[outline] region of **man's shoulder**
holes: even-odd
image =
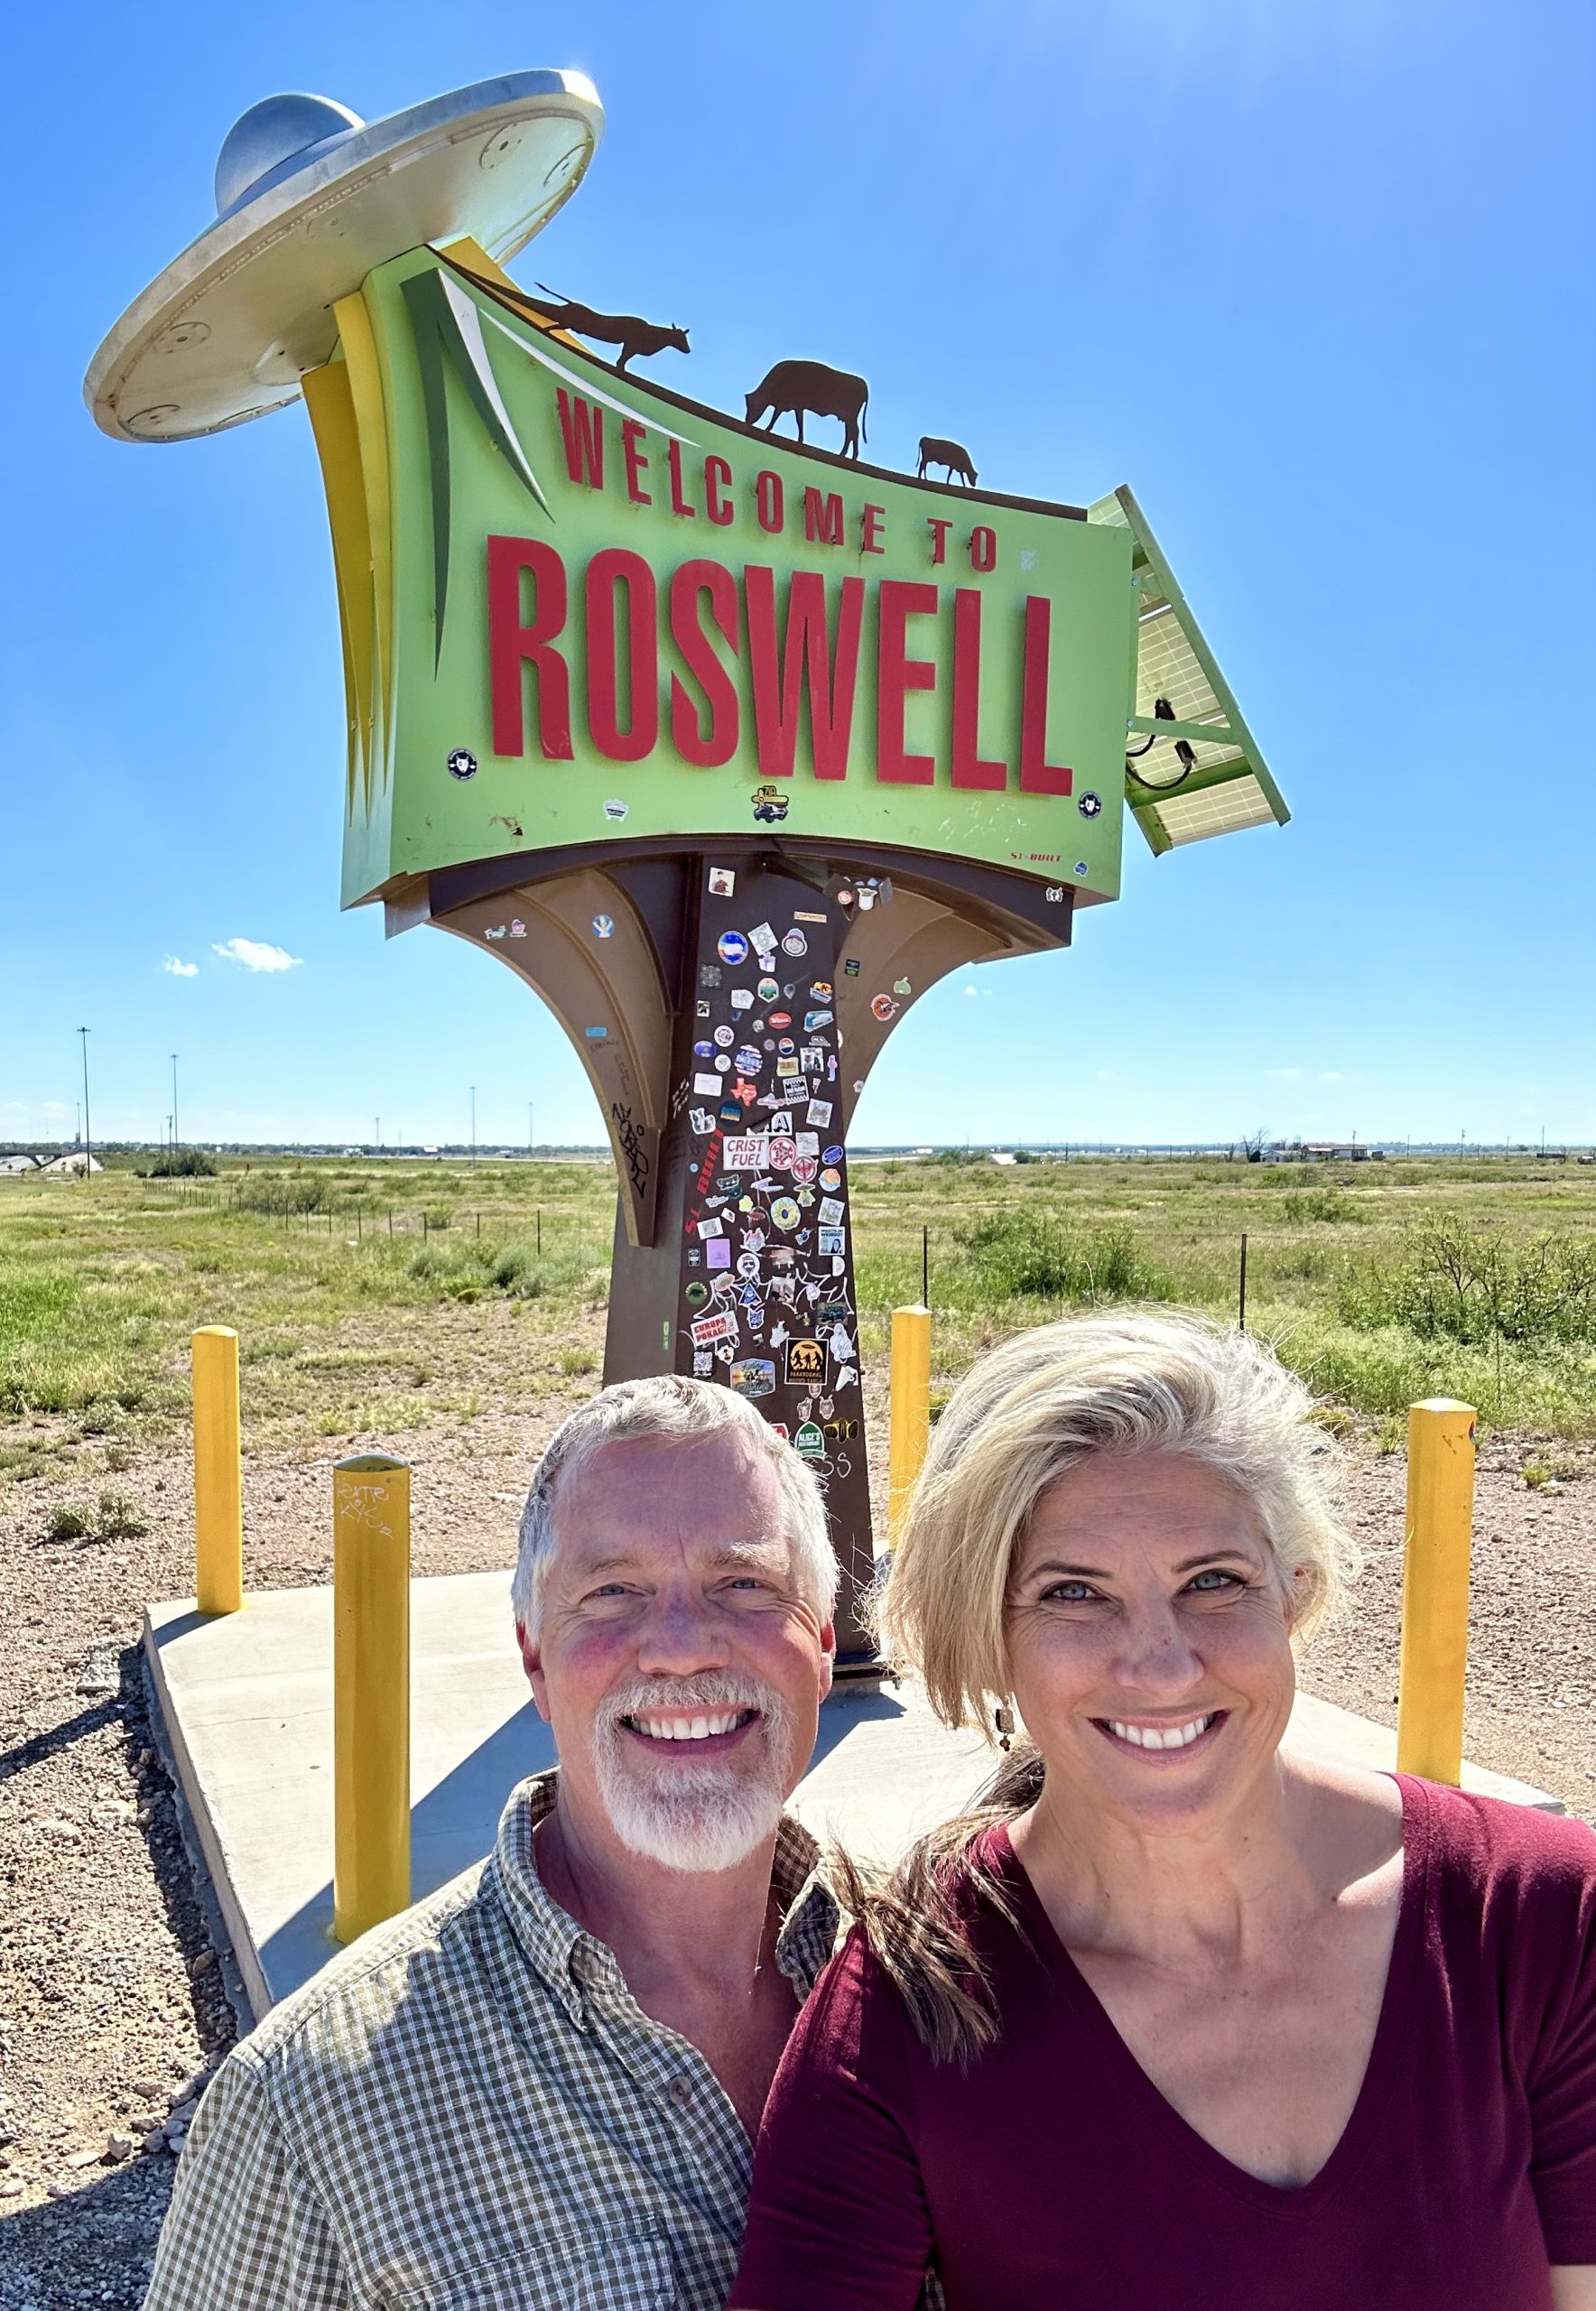
[[[430,2017],[441,2022],[481,1971],[480,1930],[486,1912],[498,1909],[490,1881],[491,1860],[485,1858],[404,1912],[373,1928],[271,2009],[233,2051],[229,2061],[269,2084],[302,2062],[319,2063],[332,2056],[344,2064],[364,2064],[404,2017],[404,2035],[410,2039]]]

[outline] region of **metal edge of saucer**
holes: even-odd
[[[329,309],[376,267],[410,248],[471,234],[500,262],[527,245],[578,188],[603,135],[604,111],[593,84],[580,72],[543,70],[478,82],[309,147],[302,165],[267,169],[260,189],[213,221],[128,307],[97,348],[84,379],[84,399],[100,430],[120,441],[179,441],[228,429],[298,399],[300,375],[329,357],[337,334]],[[577,131],[575,141],[549,157],[562,121]],[[542,179],[529,199],[527,181],[542,168]],[[553,140],[527,134],[548,123]]]

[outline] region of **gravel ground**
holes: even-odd
[[[16,1486],[0,1519],[0,1864],[6,1888],[0,1958],[0,2311],[131,2310],[139,2304],[186,2117],[198,2086],[233,2037],[234,2022],[180,1841],[171,1791],[153,1748],[137,1640],[144,1601],[190,1590],[191,1475],[185,1452],[135,1453],[116,1480],[150,1521],[138,1540],[51,1545],[42,1537],[53,1494],[41,1481]],[[1518,1472],[1529,1448],[1501,1439],[1481,1455],[1467,1746],[1471,1758],[1546,1787],[1584,1818],[1596,1820],[1596,1468],[1567,1461],[1564,1482],[1535,1491]],[[252,1587],[283,1587],[329,1577],[329,1464],[348,1451],[388,1442],[414,1467],[413,1563],[420,1574],[508,1565],[528,1465],[581,1383],[503,1412],[397,1438],[320,1439],[314,1451],[270,1451],[246,1462],[246,1553]],[[1401,1460],[1359,1455],[1348,1507],[1369,1562],[1354,1614],[1313,1654],[1304,1678],[1311,1689],[1389,1723],[1394,1719],[1404,1474]],[[876,1435],[885,1432],[878,1385],[868,1391]]]

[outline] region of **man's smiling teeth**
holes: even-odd
[[[1116,1721],[1108,1721],[1111,1731],[1119,1739],[1136,1746],[1149,1749],[1172,1749],[1183,1748],[1192,1743],[1213,1723],[1219,1712],[1194,1719],[1183,1726],[1161,1728]]]
[[[752,1719],[757,1712],[750,1709],[710,1712],[689,1720],[658,1718],[639,1714],[628,1717],[624,1722],[648,1739],[663,1740],[702,1740],[734,1731]]]

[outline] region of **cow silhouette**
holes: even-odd
[[[654,324],[636,316],[603,313],[574,301],[565,301],[558,304],[540,307],[557,326],[579,335],[617,345],[622,348],[616,367],[624,374],[631,358],[649,357],[665,349],[675,349],[686,354],[691,352],[687,330],[682,327]],[[537,285],[551,296],[556,295],[540,282]]]
[[[803,420],[805,413],[837,419],[844,427],[843,455],[858,459],[860,439],[868,439],[863,422],[870,389],[863,378],[812,360],[790,359],[775,364],[756,389],[747,396],[747,423],[756,426],[768,413],[770,431],[781,413],[793,414],[799,441],[804,441]]]
[[[946,439],[927,436],[920,438],[917,478],[926,478],[928,466],[942,463],[951,484],[956,474],[969,486],[975,487],[978,478],[970,452],[957,442]]]

